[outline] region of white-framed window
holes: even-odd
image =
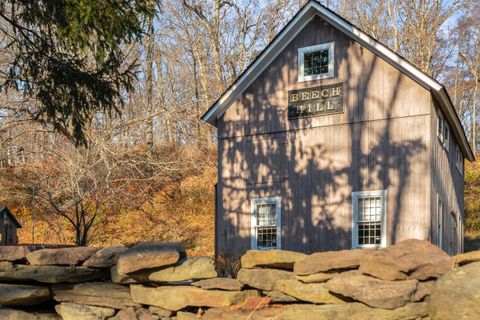
[[[298,51],[298,82],[301,82],[326,78],[334,77],[334,42],[331,42],[307,47],[299,48]]]
[[[444,126],[444,132],[443,141],[443,145],[447,152],[449,151],[449,143],[450,133],[449,126],[445,121]]]
[[[439,110],[437,113],[437,135],[440,141],[443,146],[447,151],[448,153],[449,147],[450,133],[449,126],[445,119]]]
[[[437,219],[437,246],[440,248],[444,247],[443,246],[443,230],[444,210],[444,204],[442,199],[440,195],[437,193],[437,213],[436,211]]]
[[[387,190],[378,190],[376,191],[368,191],[352,192],[352,199],[353,215],[352,224],[352,248],[378,248],[386,246],[386,200]]]
[[[251,202],[252,213],[251,220],[251,249],[281,249],[281,197],[274,197],[272,198],[265,198],[253,199]]]
[[[444,121],[443,117],[439,111],[437,113],[437,136],[439,140],[443,143],[443,134],[444,128],[443,130],[444,125]]]
[[[463,154],[458,145],[456,145],[456,159],[455,157],[456,163],[456,167],[460,174],[463,176],[464,170],[464,159]]]

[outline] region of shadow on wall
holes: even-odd
[[[381,77],[384,62],[347,38],[339,36],[339,31],[329,29],[322,35],[314,35],[326,42],[333,38],[336,42],[335,78],[321,82],[296,84],[296,48],[318,42],[307,39],[296,39],[255,82],[255,86],[251,88],[238,99],[245,108],[233,107],[228,111],[235,113],[219,125],[219,154],[222,159],[219,164],[219,180],[222,186],[219,198],[223,198],[225,211],[218,222],[219,252],[239,254],[250,248],[250,223],[251,215],[250,200],[255,198],[281,196],[282,216],[282,249],[311,252],[316,251],[345,249],[351,247],[351,191],[388,189],[387,229],[388,243],[396,242],[403,217],[406,190],[410,187],[412,161],[422,161],[422,165],[428,166],[430,161],[426,151],[425,136],[419,136],[413,131],[409,136],[408,128],[402,127],[409,121],[404,119],[400,127],[392,112],[402,86],[407,78],[399,72],[390,72],[390,83],[384,83]],[[288,90],[294,85],[298,88],[340,82],[344,82],[344,102],[345,110],[344,114],[288,120],[286,104]],[[428,239],[429,230],[422,230]],[[398,139],[399,129],[404,138]],[[369,121],[375,116],[379,121]]]

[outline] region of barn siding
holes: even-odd
[[[462,223],[456,225],[454,217],[451,213],[453,210],[464,222],[464,176],[457,170],[455,161],[457,141],[450,130],[450,141],[448,153],[444,148],[438,138],[437,133],[437,113],[440,110],[437,102],[433,99],[432,104],[431,118],[432,128],[431,132],[432,158],[432,193],[431,197],[432,217],[431,240],[437,244],[439,235],[437,229],[438,224],[437,211],[437,194],[443,199],[444,205],[443,236],[443,249],[450,254],[455,254],[463,251],[463,230]]]
[[[219,251],[238,255],[250,248],[251,198],[282,196],[282,248],[299,251],[333,250],[351,248],[351,191],[387,189],[387,240],[389,244],[408,238],[430,239],[431,188],[430,169],[432,161],[430,156],[431,132],[431,93],[411,79],[319,18],[315,18],[285,49],[251,86],[239,97],[218,121],[219,152],[218,227]],[[344,82],[344,113],[333,115],[287,120],[287,90],[311,87],[339,82]],[[331,41],[335,42],[335,78],[297,83],[297,48]]]

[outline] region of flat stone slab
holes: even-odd
[[[275,290],[277,280],[288,279],[295,279],[295,275],[291,272],[283,270],[271,269],[247,269],[241,268],[237,275],[237,278],[242,284],[250,286],[250,287],[262,290],[269,291]]]
[[[273,291],[263,291],[262,293],[263,295],[271,298],[273,303],[289,303],[298,302],[298,300],[297,299],[282,292],[275,290]]]
[[[122,284],[131,284],[140,283],[144,282],[148,280],[148,274],[144,275],[143,276],[143,277],[145,281],[139,281],[138,278],[136,279],[133,278],[128,275],[124,274],[119,274],[118,272],[117,265],[115,265],[110,268],[110,273],[111,279],[113,283]]]
[[[105,282],[87,282],[82,284],[56,286],[52,287],[54,300],[60,302],[66,302],[112,308],[117,309],[123,309],[129,307],[139,307],[140,305],[134,302],[130,294],[130,288],[126,286]]]
[[[115,314],[115,310],[110,308],[92,306],[76,304],[72,303],[62,303],[55,306],[56,311],[62,318],[62,320],[103,320],[107,319],[111,317]]]
[[[299,261],[294,266],[294,273],[297,275],[304,276],[324,272],[335,271],[349,269],[355,269],[359,267],[361,259],[365,255],[369,254],[370,250],[355,249],[354,250],[331,251],[314,253]]]
[[[441,249],[427,241],[413,239],[409,239],[384,249],[376,251],[364,256],[361,262],[360,269],[361,273],[385,280],[396,280],[413,279],[424,280],[436,278],[448,272],[453,267],[453,259]]]
[[[77,265],[83,262],[92,256],[100,248],[82,247],[71,247],[73,248],[50,249],[43,249],[30,252],[25,256],[30,264],[31,265],[68,265],[66,266]]]
[[[175,311],[181,310],[187,307],[227,307],[236,304],[242,304],[248,298],[254,296],[258,296],[257,290],[233,291],[211,290],[205,290],[191,286],[164,286],[155,288],[147,287],[140,285],[131,285],[131,294],[134,301],[141,304],[153,306],[168,310]]]
[[[257,310],[253,313],[247,309],[215,308],[208,309],[201,319],[206,320],[221,320],[225,319],[232,320],[243,320],[247,319],[256,320],[301,320],[305,319],[332,320],[370,320],[374,319],[389,320],[403,320],[424,319],[428,314],[426,303],[412,303],[394,310],[389,310],[372,308],[360,303],[346,303],[344,304],[316,305],[308,304],[274,305],[268,308]]]
[[[296,279],[304,283],[323,283],[333,278],[335,278],[333,277],[339,273],[326,273],[320,272],[322,273],[317,273],[309,275],[304,276],[296,275]]]
[[[172,316],[173,314],[173,312],[169,310],[168,310],[153,306],[149,306],[148,311],[149,309],[149,312],[160,317],[161,318],[168,318]]]
[[[58,314],[52,313],[25,312],[20,310],[5,308],[0,307],[0,319],[5,320],[62,320]]]
[[[108,319],[113,320],[158,320],[161,318],[157,315],[153,314],[148,310],[144,308],[138,308],[128,307],[128,308],[120,310],[114,317]]]
[[[430,313],[433,320],[450,319],[480,319],[480,262],[474,262],[452,270],[438,279],[431,287],[431,295],[428,301]]]
[[[22,261],[26,260],[26,256],[30,251],[29,247],[23,246],[0,246],[0,261],[8,261],[13,262],[18,261]]]
[[[152,273],[148,276],[148,279],[153,282],[176,282],[214,278],[218,276],[213,261],[207,257],[191,257],[183,260],[177,265],[156,271]]]
[[[98,269],[94,269],[83,267],[72,267],[48,266],[15,265],[9,262],[0,262],[0,281],[35,281],[41,283],[48,283],[52,284],[59,283],[77,283],[103,279],[109,276]]]
[[[344,303],[346,302],[331,294],[328,290],[323,283],[303,283],[297,280],[278,280],[276,283],[276,290],[277,290],[296,299],[317,304],[333,304]]]
[[[331,292],[363,303],[371,307],[387,309],[393,309],[401,307],[411,302],[416,302],[418,298],[424,298],[415,295],[418,287],[418,280],[390,281],[382,280],[362,275],[347,275],[336,277],[326,283],[324,287]]]
[[[480,250],[476,250],[478,251],[473,251],[459,254],[453,257],[454,261],[455,261],[456,265],[462,266],[471,263],[480,261]]]
[[[193,286],[199,287],[203,289],[210,290],[216,289],[220,290],[235,291],[239,291],[242,289],[243,285],[241,282],[236,279],[226,278],[211,278],[213,279],[208,279],[197,281],[192,283]]]
[[[241,258],[241,264],[243,268],[249,268],[264,267],[282,269],[288,270],[292,270],[295,263],[307,257],[307,255],[303,253],[283,250],[248,250]]]
[[[165,243],[153,242],[151,243],[140,243],[125,251],[120,254],[117,263],[117,270],[118,274],[128,274],[144,270],[149,270],[161,267],[173,265],[186,256],[183,248],[180,244],[172,243]]]
[[[182,312],[180,311],[176,313],[176,317],[175,320],[195,320],[199,319],[196,314],[189,312]]]
[[[45,287],[35,286],[30,285],[8,284],[0,284],[0,306],[32,306],[40,304],[50,299],[51,296],[49,288]]]
[[[118,260],[120,254],[128,249],[127,247],[122,245],[117,245],[119,246],[114,246],[101,249],[97,251],[81,265],[85,266],[97,268],[109,268],[116,264]]]

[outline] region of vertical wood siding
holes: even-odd
[[[319,18],[314,18],[250,87],[235,102],[218,121],[219,153],[218,214],[218,252],[239,255],[250,248],[250,200],[254,198],[280,196],[282,200],[282,249],[301,251],[336,250],[350,248],[352,219],[351,192],[366,190],[387,190],[387,245],[408,238],[431,239],[432,188],[430,168],[433,162],[430,147],[432,140],[432,97],[428,91],[390,65]],[[287,120],[287,90],[344,82],[344,114]],[[297,48],[335,41],[335,78],[297,83]]]
[[[432,164],[431,168],[432,172],[432,186],[431,205],[432,209],[431,230],[431,241],[437,244],[440,236],[442,239],[442,246],[445,251],[451,255],[459,253],[463,251],[463,226],[457,222],[464,222],[464,176],[456,169],[456,150],[457,142],[451,131],[448,152],[442,145],[437,135],[437,113],[440,112],[438,104],[434,99],[431,105],[431,121],[432,125],[431,134],[432,139],[431,143],[432,149],[431,157]],[[437,227],[439,222],[437,216],[437,194],[442,199],[444,208],[443,225],[443,234],[439,235]]]

